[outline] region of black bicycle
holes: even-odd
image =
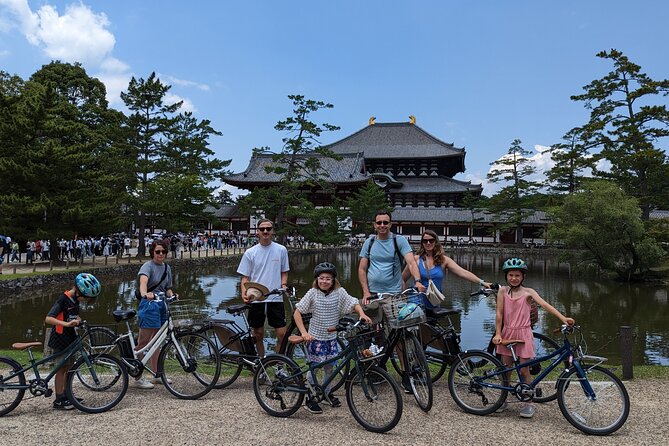
[[[420,328],[420,334],[426,357],[430,367],[432,382],[439,380],[463,351],[460,346],[461,339],[452,321],[451,316],[459,315],[461,311],[438,307],[426,310],[427,320]],[[548,402],[554,400],[557,396],[557,376],[560,374],[556,371],[537,384],[534,400],[536,402]],[[559,345],[554,339],[541,333],[533,332],[535,353],[537,358],[543,357],[559,349]],[[532,365],[529,373],[536,375],[549,364],[550,360],[544,360]],[[471,294],[472,297],[479,296],[489,296],[497,292],[493,286],[492,290],[483,288]],[[491,339],[485,350],[490,354],[495,354],[495,347]]]
[[[295,413],[301,406],[306,396],[311,401],[319,402],[329,397],[325,390],[337,378],[343,367],[353,363],[345,381],[347,404],[355,420],[367,430],[380,433],[386,432],[394,428],[400,420],[404,408],[399,387],[386,371],[376,366],[376,357],[368,348],[371,338],[378,335],[373,328],[359,321],[355,322],[348,318],[342,318],[334,330],[343,334],[347,342],[345,348],[334,358],[337,360],[335,370],[320,383],[315,371],[333,362],[329,360],[319,363],[309,363],[300,367],[296,362],[284,355],[272,354],[261,360],[254,375],[253,388],[257,401],[266,412],[275,417],[287,417]],[[314,380],[311,384],[306,378],[307,374],[312,374]],[[301,342],[301,338],[296,335],[296,342]]]

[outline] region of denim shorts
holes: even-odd
[[[158,302],[144,298],[140,301],[138,310],[139,328],[145,328],[156,329],[160,328],[167,319],[167,314],[165,304],[163,301]]]

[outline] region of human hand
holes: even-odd
[[[501,335],[495,335],[493,338],[493,344],[500,344],[502,340],[502,339]]]
[[[252,300],[252,298],[246,295],[242,295],[242,300],[245,304],[249,304]]]
[[[66,325],[68,327],[74,327],[79,325],[80,323],[80,319],[74,319],[72,320],[67,322]]]
[[[145,296],[148,300],[152,300],[155,299],[155,294],[152,292],[147,292],[145,295]]]
[[[301,335],[303,339],[303,342],[309,342],[315,340],[315,337],[307,332]]]
[[[427,289],[421,282],[417,281],[416,281],[414,286],[418,291],[419,292],[424,293]]]
[[[371,295],[371,293],[365,293],[363,296],[363,298],[361,300],[362,305],[366,305],[369,304]]]
[[[574,319],[569,317],[565,317],[563,320],[563,323],[568,324],[566,325],[573,326],[575,324],[575,320]]]
[[[360,320],[361,319],[367,324],[372,324],[372,321],[370,317],[369,317],[365,314],[364,314],[360,316]]]

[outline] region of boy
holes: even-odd
[[[90,273],[81,273],[76,276],[74,286],[60,295],[49,312],[45,319],[45,323],[53,326],[48,345],[57,353],[67,349],[70,344],[76,340],[75,326],[79,325],[79,303],[88,298],[94,299],[100,294],[101,286],[97,278]],[[56,399],[53,404],[53,408],[59,410],[69,410],[75,408],[64,394],[67,370],[72,365],[68,362],[57,371],[55,377],[55,383]]]

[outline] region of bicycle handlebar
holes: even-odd
[[[500,287],[499,283],[493,283],[490,288],[481,288],[477,291],[472,293],[470,293],[470,297],[474,297],[480,295],[489,296],[495,294],[496,294]]]
[[[416,287],[410,287],[399,293],[386,292],[378,293],[371,293],[369,300],[382,300],[394,297],[399,295],[403,296],[406,295],[421,294]]]

